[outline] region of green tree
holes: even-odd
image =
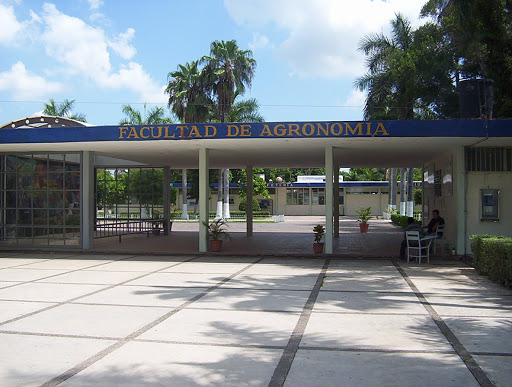
[[[75,100],[70,101],[66,99],[61,103],[57,103],[52,99],[50,99],[49,102],[44,104],[43,114],[47,115],[52,116],[62,117],[82,122],[86,122],[86,118],[84,114],[80,113],[72,113],[72,110]]]
[[[347,172],[342,170],[341,174],[344,178],[345,181],[386,181],[386,168],[352,168]]]
[[[146,104],[144,104],[144,114],[143,114],[129,105],[125,105],[121,108],[126,117],[120,121],[119,125],[140,125],[167,124],[171,124],[173,120],[169,117],[166,117],[164,109],[161,107],[155,107],[150,109],[146,113]]]
[[[98,208],[113,206],[125,202],[127,198],[126,189],[126,181],[124,173],[119,174],[116,179],[116,170],[98,169],[97,172],[97,177],[96,200]]]
[[[229,41],[215,41],[211,44],[209,56],[204,56],[201,61],[205,64],[204,72],[212,94],[216,97],[217,116],[220,122],[225,122],[233,104],[237,94],[243,94],[248,86],[250,88],[256,66],[256,62],[252,57],[252,50],[240,50],[235,40]]]
[[[453,81],[455,65],[455,59],[439,27],[430,22],[414,31],[409,21],[398,13],[391,23],[391,38],[381,34],[366,35],[362,40],[359,48],[367,57],[367,73],[355,81],[355,86],[362,91],[367,91],[364,112],[365,119],[397,119],[402,120],[424,118],[445,118],[455,114],[457,101]]]
[[[209,96],[209,89],[211,86],[207,84],[207,79],[204,72],[199,69],[199,61],[188,62],[184,65],[178,65],[178,70],[168,73],[168,85],[165,91],[169,96],[168,105],[182,123],[202,122],[206,122],[210,116],[213,102]]]
[[[461,75],[466,78],[485,78],[494,80],[495,117],[512,117],[512,54],[512,1],[508,0],[428,0],[422,10],[422,15],[435,17],[448,38],[460,64]]]

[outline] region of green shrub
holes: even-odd
[[[512,284],[512,237],[488,235],[484,234],[482,235],[474,235],[470,237],[473,260],[473,265],[480,274],[488,276],[492,280],[510,287]]]
[[[252,202],[253,213],[257,211],[261,211],[261,208],[259,202],[255,197],[254,199],[253,197]],[[240,203],[239,206],[239,210],[245,212],[246,210],[247,203],[247,199],[245,198],[243,198]]]
[[[392,222],[397,225],[401,227],[405,228],[409,225],[408,224],[407,222],[408,216],[404,216],[397,214],[392,214],[391,217]],[[422,224],[421,221],[417,220],[414,221],[420,225]]]

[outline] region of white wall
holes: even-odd
[[[468,237],[475,234],[486,234],[512,236],[512,172],[469,172],[467,175],[468,188],[466,197],[468,210],[466,227]],[[480,221],[480,189],[496,189],[500,190],[499,201],[499,221]]]

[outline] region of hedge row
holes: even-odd
[[[268,211],[253,211],[253,216],[256,217],[270,217],[271,213]],[[246,213],[245,211],[230,211],[230,215],[234,217],[245,217]],[[178,220],[181,216],[182,212],[181,211],[177,211],[173,214],[175,214],[174,218]],[[214,211],[210,211],[209,214],[210,217],[214,217],[216,216],[216,212]],[[192,211],[188,211],[188,214],[192,216],[193,215],[198,215]]]
[[[479,273],[487,276],[492,280],[503,284],[506,286],[512,286],[512,238],[508,237],[482,234],[483,235],[474,235],[470,237],[473,260],[473,264]]]
[[[404,216],[396,214],[392,214],[391,217],[392,222],[397,225],[402,227],[405,228],[408,226],[407,220],[408,218],[408,216]],[[421,221],[417,220],[414,221],[420,225],[422,225]]]

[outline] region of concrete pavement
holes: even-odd
[[[65,253],[45,254],[0,252],[0,385],[5,386],[145,386],[154,385],[177,386],[413,386],[512,386],[512,291],[487,281],[461,262],[447,261],[429,265],[395,263],[386,259],[310,259],[267,257],[151,256]]]

